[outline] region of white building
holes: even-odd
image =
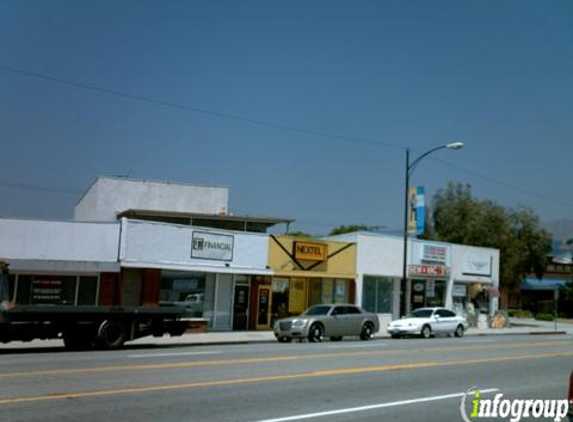
[[[228,200],[229,192],[227,187],[216,187],[164,182],[140,180],[112,177],[99,177],[88,189],[75,206],[75,220],[84,221],[114,221],[118,220],[118,215],[129,210],[144,210],[165,213],[190,213],[219,215],[228,213]]]
[[[379,314],[382,319],[396,318],[412,309],[425,306],[442,306],[455,309],[460,313],[465,313],[467,304],[471,302],[477,311],[491,315],[497,310],[499,279],[499,253],[497,249],[485,248],[413,239],[408,239],[407,281],[405,286],[401,287],[403,271],[403,241],[401,237],[365,232],[356,232],[327,238],[333,240],[340,240],[356,243],[357,247],[356,268],[357,273],[356,294],[356,302],[366,309]],[[402,290],[406,296],[405,303],[406,309],[400,311],[400,296]]]

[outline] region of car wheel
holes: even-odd
[[[392,334],[391,337],[393,339],[400,339],[401,337],[401,335],[399,334]]]
[[[322,326],[318,323],[313,323],[315,324],[312,324],[309,330],[308,339],[311,342],[321,342],[323,339],[324,334],[324,330]]]
[[[426,325],[425,324],[422,328],[421,332],[421,336],[426,339],[429,339],[431,336],[432,332],[430,326]]]
[[[464,334],[464,329],[462,325],[458,325],[454,333],[455,337],[462,338]]]
[[[331,338],[330,336],[330,341],[342,341],[343,337],[341,336],[332,336]]]
[[[292,340],[292,338],[285,336],[281,336],[283,337],[278,337],[278,342],[281,343],[290,343]]]
[[[373,323],[368,322],[363,325],[362,330],[360,335],[360,339],[365,341],[370,340],[373,336],[374,332],[374,328],[372,324]]]

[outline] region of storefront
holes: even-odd
[[[476,300],[476,306],[480,309],[491,310],[494,297],[497,291],[499,268],[499,251],[494,249],[473,247],[439,242],[433,242],[409,239],[407,270],[407,280],[404,290],[406,309],[400,310],[400,297],[402,289],[403,253],[403,238],[375,233],[359,232],[330,237],[327,239],[355,243],[357,248],[356,266],[357,270],[356,301],[366,310],[377,313],[382,322],[404,315],[414,309],[425,306],[442,306],[462,313],[463,304],[472,299]]]
[[[171,224],[122,219],[122,235],[120,257],[123,279],[131,290],[129,294],[133,302],[155,302],[157,306],[185,306],[193,317],[207,320],[209,330],[249,330],[249,314],[254,312],[251,290],[258,280],[270,278],[271,272],[267,267],[268,247],[268,235],[261,234],[216,230]]]
[[[320,303],[355,303],[356,293],[355,279],[356,257],[356,244],[345,242],[318,241],[286,236],[269,236],[268,266],[273,272],[272,277],[255,277],[252,287],[252,301],[257,304],[257,310],[251,320],[251,325],[258,329],[269,329],[277,318],[299,314],[309,306]]]
[[[458,313],[466,316],[472,325],[477,325],[479,315],[491,316],[498,310],[499,292],[499,250],[495,249],[475,247],[463,245],[452,245],[452,252],[453,268],[451,292],[451,303],[446,304]]]
[[[5,218],[0,220],[0,256],[10,264],[8,301],[24,305],[58,305],[69,306],[107,304],[111,300],[108,287],[117,281],[120,268],[117,258],[120,226],[118,223],[102,223],[43,221]]]
[[[451,245],[442,243],[419,241],[416,240],[411,242],[410,250],[411,254],[408,266],[408,279],[406,293],[408,299],[407,304],[407,312],[423,307],[445,306],[447,300],[448,284],[450,283],[451,267]]]

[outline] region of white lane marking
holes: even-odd
[[[380,342],[379,344],[373,343],[365,344],[361,344],[333,345],[325,346],[329,349],[337,349],[356,348],[377,347],[381,347],[386,346],[388,345]]]
[[[255,421],[258,422],[284,422],[301,420],[351,413],[384,408],[401,406],[420,403],[436,401],[462,397],[466,392],[436,396],[390,402],[377,404],[343,409],[306,414],[277,418]],[[499,389],[480,389],[480,393],[490,393],[499,391]]]
[[[165,357],[189,356],[206,355],[210,355],[223,353],[220,351],[203,351],[201,352],[176,352],[166,353],[142,354],[128,355],[127,358],[144,358]]]

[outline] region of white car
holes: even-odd
[[[462,337],[467,329],[469,325],[466,319],[445,308],[421,308],[415,310],[407,317],[390,322],[387,326],[387,332],[394,338],[399,338],[402,336],[418,335],[424,338],[428,338],[434,335],[454,335],[457,337]]]

